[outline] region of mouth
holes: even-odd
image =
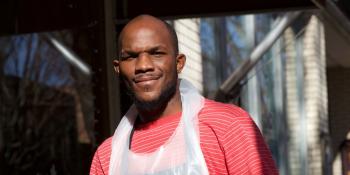
[[[133,80],[135,84],[140,85],[150,85],[160,78],[160,76],[154,75],[147,75],[141,74],[143,75],[137,75]]]

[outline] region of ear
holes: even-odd
[[[176,58],[177,72],[178,74],[181,73],[181,72],[185,65],[186,61],[186,57],[185,55],[180,53],[181,54],[178,54]]]
[[[119,61],[117,60],[113,60],[114,69],[117,74],[119,74]]]

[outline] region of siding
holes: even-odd
[[[323,163],[326,156],[325,148],[329,147],[328,142],[329,138],[328,121],[328,102],[326,72],[324,27],[320,20],[313,15],[306,26],[304,34],[301,36],[302,46],[301,52],[302,56],[302,61],[298,63],[296,60],[297,54],[295,43],[295,34],[291,29],[287,29],[284,35],[286,46],[286,68],[287,118],[289,131],[290,135],[289,140],[289,158],[291,174],[302,174],[302,160],[306,161],[306,169],[305,173],[318,175],[323,173]],[[302,79],[298,80],[298,67],[302,66]],[[302,89],[298,88],[298,81],[302,81]],[[303,136],[306,140],[306,145],[301,144]],[[305,156],[301,151],[305,150]]]
[[[180,75],[180,77],[184,78],[188,80],[201,92],[203,92],[203,88],[202,61],[200,41],[200,36],[199,19],[182,19],[174,21],[174,27],[177,33],[179,42],[179,49],[180,53],[186,54],[186,64],[184,69]]]
[[[305,84],[304,90],[305,98],[305,116],[307,120],[307,124],[308,152],[309,174],[316,174],[314,175],[322,174],[322,164],[325,156],[323,147],[329,145],[323,145],[325,137],[329,136],[328,123],[328,109],[326,73],[325,49],[324,36],[324,27],[320,20],[314,16],[312,16],[306,29],[305,33],[305,37],[303,41],[304,48],[303,49]]]

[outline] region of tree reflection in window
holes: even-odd
[[[0,112],[0,174],[82,174],[82,160],[86,153],[81,148],[94,143],[93,130],[93,97],[91,88],[91,74],[85,72],[70,62],[66,54],[54,44],[53,40],[57,41],[66,50],[74,54],[69,48],[76,44],[72,33],[68,31],[50,33],[30,34],[0,38],[0,65],[1,69],[0,74],[1,85],[0,94],[1,107]]]

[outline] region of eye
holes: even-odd
[[[138,54],[132,53],[121,53],[120,56],[121,61],[128,60],[130,60],[138,57]]]
[[[166,53],[162,51],[152,51],[151,54],[152,55],[156,57],[160,57]]]

